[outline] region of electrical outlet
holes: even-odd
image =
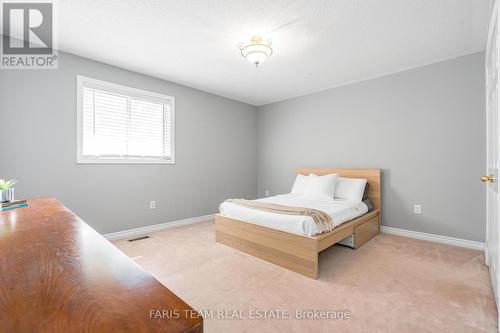
[[[421,205],[417,204],[415,205],[414,206],[414,214],[420,215],[422,213],[422,209],[421,211],[422,208]]]
[[[149,204],[149,209],[155,209],[156,207],[156,201],[150,201]]]
[[[265,190],[265,195],[266,197],[270,195],[270,191],[269,190]]]

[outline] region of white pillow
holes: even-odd
[[[318,176],[310,174],[308,178],[308,185],[303,195],[310,198],[319,199],[334,200],[335,187],[338,174],[331,174],[323,176]]]
[[[309,177],[301,174],[298,174],[295,181],[291,191],[292,194],[304,194],[308,185]]]
[[[336,184],[335,191],[335,199],[339,199],[360,202],[362,201],[363,196],[367,181],[366,179],[362,179],[348,178],[339,177]]]

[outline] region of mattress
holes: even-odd
[[[220,213],[225,216],[234,219],[279,230],[301,235],[310,236],[318,234],[318,229],[312,217],[280,214],[268,212],[250,208],[227,202],[220,204]],[[284,205],[317,209],[323,211],[331,217],[335,227],[341,224],[356,218],[367,213],[368,209],[367,205],[362,202],[356,202],[341,200],[324,200],[312,199],[296,194],[284,194],[256,200],[258,201]]]

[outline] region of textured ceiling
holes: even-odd
[[[201,0],[197,1],[143,0],[58,0],[59,46],[61,50],[256,105],[261,105],[320,90],[457,56],[485,50],[489,0],[358,0],[261,1]],[[274,55],[260,67],[255,68],[240,56],[237,44],[255,34],[262,34],[273,39]]]

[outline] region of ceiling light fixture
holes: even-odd
[[[272,43],[270,39],[265,40],[265,42],[261,36],[253,36],[251,39],[251,43],[247,44],[239,43],[238,47],[241,51],[241,55],[246,58],[246,59],[257,67],[259,65],[272,55],[273,51],[271,47]]]

